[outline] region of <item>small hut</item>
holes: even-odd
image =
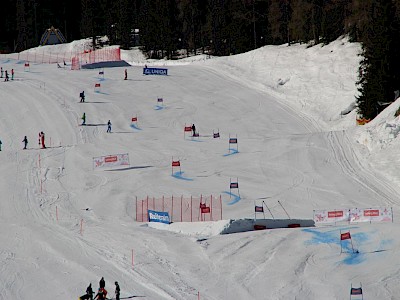
[[[46,30],[45,31],[42,36],[40,42],[40,44],[41,46],[46,45],[52,45],[57,44],[66,43],[66,39],[65,38],[59,29],[57,29],[52,26],[52,27]]]

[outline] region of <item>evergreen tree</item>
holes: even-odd
[[[398,59],[394,55],[397,49],[393,49],[397,42],[393,43],[392,39],[393,32],[398,30],[398,23],[395,17],[395,7],[392,2],[383,0],[368,0],[362,5],[366,5],[367,17],[368,21],[363,34],[362,45],[363,52],[362,53],[363,59],[360,64],[358,86],[359,96],[357,96],[358,112],[361,116],[367,119],[372,119],[381,111],[382,111],[387,103],[393,100],[393,93],[398,87],[398,71],[393,69],[392,64],[398,65]]]

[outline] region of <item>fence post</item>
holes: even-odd
[[[182,209],[183,195],[181,195],[181,223],[183,218],[182,216],[183,212]]]
[[[193,210],[192,197],[191,195],[191,206],[190,204],[191,208],[191,222],[193,222],[192,216]]]
[[[213,221],[212,215],[213,207],[212,195],[211,194],[211,198],[210,202],[211,200],[210,207],[210,220]]]

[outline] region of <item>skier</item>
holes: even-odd
[[[84,111],[82,118],[81,117],[82,121],[82,124],[80,125],[86,125],[85,121],[86,123],[86,116]]]
[[[116,288],[115,286],[115,292],[116,300],[120,300],[120,288],[118,283],[116,280],[115,284]]]
[[[111,125],[112,125],[110,121],[110,119],[107,124],[108,125],[107,132],[107,133],[111,133]]]
[[[91,283],[90,283],[86,290],[86,294],[80,297],[79,299],[82,300],[93,300],[93,291],[91,285]]]
[[[95,297],[94,299],[97,300],[105,300],[107,295],[107,290],[106,292],[105,288],[99,288],[98,292]]]
[[[127,69],[125,69],[125,76],[124,80],[127,80]]]
[[[192,128],[193,136],[197,135],[196,134],[196,128],[194,124],[193,124],[191,128]]]
[[[9,77],[8,72],[9,71],[5,70],[5,80],[3,81],[9,81]]]
[[[105,288],[105,282],[104,277],[102,277],[99,282],[99,285],[100,289],[103,288]]]
[[[41,143],[42,149],[45,149],[46,148],[45,143],[45,136],[43,132],[43,131],[39,133],[39,146]]]
[[[11,69],[11,80],[14,80],[14,69]]]
[[[1,74],[0,78],[3,78],[3,74],[4,72],[2,66],[0,69]]]
[[[25,136],[22,142],[24,143],[24,149],[23,147],[24,150],[27,149],[28,142],[27,137],[28,136]]]
[[[85,97],[84,92],[83,90],[80,94],[80,98],[81,98],[80,102],[85,102]]]

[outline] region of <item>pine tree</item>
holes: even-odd
[[[383,0],[368,0],[363,3],[366,7],[368,21],[364,30],[362,41],[362,53],[363,59],[360,64],[358,86],[359,96],[357,96],[358,114],[367,119],[372,119],[383,110],[386,104],[393,100],[393,94],[394,90],[398,84],[394,81],[398,79],[398,71],[393,69],[390,65],[399,60],[394,56],[395,50],[392,38],[393,31],[398,30],[395,15],[395,7],[392,2]]]

